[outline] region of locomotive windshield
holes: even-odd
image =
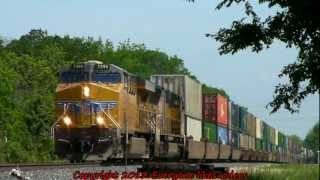
[[[121,78],[120,73],[100,73],[96,72],[98,73],[93,73],[92,80],[92,81],[96,82],[107,83],[117,83],[121,82]]]
[[[82,72],[72,72],[64,71],[66,72],[62,72],[60,76],[60,82],[65,83],[72,83],[77,82],[88,81],[88,73]]]
[[[90,74],[86,72],[74,72],[64,71],[66,72],[62,72],[60,78],[60,82],[65,83],[73,83],[77,82],[90,81],[104,83],[117,83],[121,82],[121,77],[120,73],[114,72],[94,72],[91,74]]]

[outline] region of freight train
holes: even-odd
[[[102,160],[100,161],[129,159],[144,160],[191,161],[250,161],[273,162],[286,162],[301,161],[312,155],[312,152],[292,142],[290,138],[253,115],[247,109],[232,102],[219,94],[203,94],[201,83],[185,75],[152,75],[149,80],[143,79],[117,66],[110,64],[104,64],[99,61],[91,60],[84,63],[75,64],[61,71],[59,84],[56,90],[55,105],[56,120],[52,127],[52,132],[54,143],[55,153],[59,156],[74,162],[89,160]]]

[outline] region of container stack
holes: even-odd
[[[224,97],[218,94],[217,95],[213,94],[203,94],[202,97],[203,107],[202,111],[203,123],[203,137],[207,139],[211,139],[209,137],[211,132],[216,132],[216,138],[215,142],[225,144],[229,144],[228,120],[228,108],[229,104],[227,99]]]
[[[179,95],[182,99],[183,104],[181,104],[183,110],[183,114],[181,117],[180,127],[181,131],[180,130],[181,135],[185,135],[188,137],[193,137],[193,140],[200,141],[202,136],[202,85],[197,81],[185,75],[151,75],[151,81],[157,85],[174,94]]]

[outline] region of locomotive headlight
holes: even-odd
[[[72,121],[71,123],[71,118],[69,116],[65,116],[63,119],[64,123],[68,126],[71,125]]]
[[[86,85],[83,89],[83,94],[85,97],[89,97],[90,95],[90,88],[87,86]]]
[[[99,116],[96,118],[96,120],[98,125],[103,125],[105,123],[103,117]]]

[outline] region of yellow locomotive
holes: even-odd
[[[98,61],[89,61],[87,62],[73,65],[60,73],[60,81],[56,90],[56,114],[57,120],[54,124],[52,130],[54,138],[55,150],[56,154],[71,161],[88,160],[105,160],[109,158],[122,158],[126,155],[130,158],[148,158],[152,156],[169,155],[172,148],[168,149],[168,144],[163,146],[160,151],[160,139],[164,139],[159,134],[166,135],[165,139],[179,135],[180,123],[181,116],[180,109],[179,96],[175,95],[156,86],[151,82],[141,79],[114,65],[110,65],[104,64]],[[168,141],[175,142],[174,155],[179,156],[183,142],[174,138]],[[166,96],[170,96],[171,102],[165,100]]]

